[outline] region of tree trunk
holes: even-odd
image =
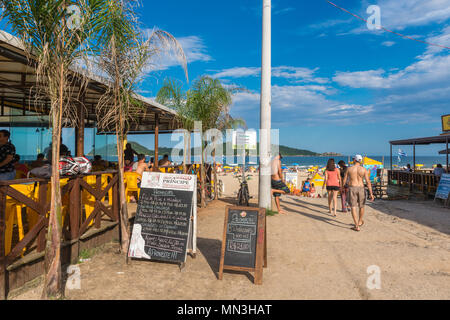
[[[187,172],[187,159],[188,155],[187,154],[188,150],[187,145],[188,145],[187,138],[187,134],[188,133],[184,132],[184,138],[183,143],[184,141],[183,159],[183,174],[186,174]]]
[[[42,294],[42,299],[49,299],[64,297],[64,291],[62,287],[61,266],[61,228],[62,214],[61,195],[59,169],[61,131],[62,119],[64,80],[64,70],[62,64],[60,70],[59,95],[59,103],[58,110],[54,110],[52,114],[52,153],[51,202],[45,256],[45,282]]]
[[[203,140],[201,143],[201,163],[200,168],[201,188],[201,206],[202,208],[206,208],[206,184],[205,174],[204,165],[204,155]]]
[[[128,212],[125,193],[124,170],[124,156],[123,137],[122,133],[124,128],[119,128],[116,125],[117,148],[118,158],[118,168],[119,184],[120,206],[120,224],[121,246],[121,252],[127,254],[129,246],[129,235]]]

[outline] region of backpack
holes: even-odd
[[[80,174],[86,174],[91,172],[92,166],[91,162],[87,158],[83,157],[77,157],[73,158],[73,157],[64,156],[60,158],[59,167],[60,175],[65,176],[74,176]]]

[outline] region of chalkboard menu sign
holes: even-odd
[[[133,229],[128,256],[134,258],[140,258],[173,262],[184,263],[188,249],[195,249],[196,201],[195,197],[196,183],[196,176],[187,175],[145,172],[142,178],[140,195]]]
[[[219,280],[223,279],[223,269],[255,272],[255,284],[262,284],[262,267],[267,265],[266,252],[265,209],[250,207],[233,207],[229,206],[226,210],[225,219],[219,275]]]

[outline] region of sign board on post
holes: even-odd
[[[257,150],[257,138],[256,131],[252,130],[249,130],[245,132],[241,131],[233,131],[232,138],[232,145],[233,149]]]
[[[450,113],[449,115],[445,115],[441,116],[442,126],[442,130],[445,134],[445,132],[450,132]]]
[[[298,188],[298,173],[296,172],[285,172],[285,180],[286,184],[291,184],[297,188]]]
[[[436,192],[435,197],[440,199],[447,200],[450,192],[450,174],[442,174],[441,179],[440,177],[439,185]]]
[[[143,172],[140,195],[128,253],[129,257],[180,263],[184,263],[188,251],[196,254],[196,226],[197,218],[196,191],[197,183],[195,175],[171,174],[156,172]]]
[[[263,267],[267,267],[266,213],[264,208],[244,207],[238,207],[229,206],[226,208],[224,228],[219,273],[219,280],[223,280],[223,270],[229,270],[254,272],[254,283],[258,285],[262,284]]]

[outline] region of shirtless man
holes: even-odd
[[[349,188],[348,197],[348,202],[351,209],[352,214],[355,225],[356,226],[351,229],[355,231],[360,231],[360,227],[364,224],[363,215],[364,217],[364,208],[366,200],[364,185],[364,178],[366,182],[369,190],[371,201],[374,201],[374,197],[372,192],[372,188],[368,171],[364,167],[360,166],[363,159],[361,155],[356,155],[354,158],[354,165],[346,170],[344,181],[348,181]],[[359,207],[359,219],[357,219],[357,207]]]
[[[138,157],[137,167],[135,172],[141,175],[142,177],[143,172],[146,171],[150,171],[149,165],[146,163],[145,162],[145,155],[143,154],[139,154]]]
[[[274,195],[277,208],[279,213],[284,214],[280,207],[280,198],[281,194],[289,194],[290,192],[289,188],[288,188],[283,180],[281,165],[281,161],[282,157],[280,153],[272,160],[271,167],[271,180],[272,194]]]

